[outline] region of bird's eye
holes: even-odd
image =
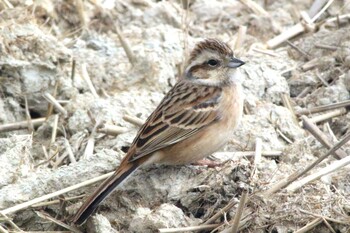
[[[214,59],[210,59],[207,63],[208,65],[214,67],[218,65],[220,63],[218,61]]]

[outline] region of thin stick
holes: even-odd
[[[339,48],[338,47],[330,45],[323,44],[319,43],[315,43],[315,47],[317,48],[330,50],[335,51]]]
[[[301,209],[299,209],[300,212],[311,215],[317,217],[322,218],[335,223],[347,225],[350,223],[347,221],[342,221],[332,218],[331,218],[321,215],[308,211]]]
[[[71,232],[78,233],[82,233],[78,228],[71,226],[68,225],[52,217],[46,213],[38,212],[40,211],[35,211],[35,212],[39,217],[44,219],[47,220],[48,220],[62,227],[71,231]]]
[[[309,17],[314,17],[322,8],[327,2],[329,0],[315,0],[311,6],[308,12]]]
[[[54,119],[52,132],[51,137],[49,148],[54,144],[56,140],[57,133],[58,123],[59,117],[56,113],[56,115],[54,115]],[[52,153],[49,153],[49,157],[51,154]],[[51,149],[50,150],[51,152]]]
[[[310,20],[313,22],[314,22],[327,10],[334,1],[335,0],[329,0],[325,6]]]
[[[11,9],[15,7],[7,0],[2,0],[6,6],[6,7]]]
[[[269,55],[273,57],[279,57],[279,55],[271,50],[257,48],[255,47],[251,49],[253,50],[252,51],[260,53],[267,55]]]
[[[24,97],[25,103],[25,112],[26,118],[28,122],[28,128],[29,132],[33,132],[34,130],[34,128],[31,117],[29,110],[27,98],[26,94]]]
[[[350,100],[345,100],[347,101],[344,101],[332,104],[315,107],[308,109],[304,109],[297,111],[296,110],[296,114],[300,116],[301,115],[316,113],[326,111],[350,106]]]
[[[324,86],[329,87],[330,85],[329,86],[328,82],[325,81],[320,75],[318,71],[316,73],[316,77],[321,81]]]
[[[0,225],[0,233],[9,233],[7,230]]]
[[[281,95],[281,99],[284,107],[288,108],[288,109],[292,115],[294,123],[296,124],[298,123],[298,119],[295,114],[293,106],[291,101],[290,98],[289,94],[284,93],[282,94]]]
[[[308,166],[302,171],[297,171],[293,173],[293,174],[282,180],[273,185],[272,186],[269,190],[265,191],[262,195],[266,197],[267,197],[276,192],[286,187],[297,179],[305,174],[321,162],[331,154],[332,154],[350,140],[350,133],[349,133],[340,141],[335,145],[324,155],[318,158],[318,159]]]
[[[312,59],[311,58],[311,56],[304,51],[302,49],[295,45],[291,42],[288,40],[286,40],[287,44],[297,51],[302,55],[308,60]]]
[[[98,132],[113,136],[117,136],[117,135],[125,133],[129,131],[127,128],[114,125],[106,124],[105,124],[98,128],[97,131]]]
[[[272,39],[270,39],[267,43],[268,48],[273,49],[275,48],[287,40],[305,31],[305,28],[303,24],[302,23],[298,23],[282,33]]]
[[[77,189],[96,183],[107,178],[111,176],[115,172],[111,172],[106,174],[105,174],[91,179],[80,183],[75,185],[73,185],[55,192],[39,197],[23,203],[14,206],[3,210],[0,210],[0,213],[7,215],[8,214],[14,213],[20,210],[25,209],[33,205],[47,200]]]
[[[262,142],[261,138],[256,137],[255,147],[254,164],[254,166],[251,173],[250,177],[254,180],[253,178],[255,178],[256,177],[258,172],[257,172],[259,164],[260,164],[262,155]]]
[[[207,225],[212,223],[214,222],[220,217],[227,212],[237,203],[236,198],[232,198],[227,205],[220,210],[206,221],[202,224],[204,225]]]
[[[319,123],[337,116],[343,115],[347,112],[345,108],[340,108],[342,109],[336,109],[332,111],[310,118],[310,121],[314,123]]]
[[[234,49],[235,51],[242,50],[243,45],[245,40],[247,28],[247,27],[242,25],[240,26],[239,27],[237,35],[237,39],[235,43]]]
[[[337,233],[335,231],[325,218],[322,218],[323,221],[328,228],[332,233]]]
[[[43,202],[36,204],[35,204],[29,207],[35,208],[39,207],[52,205],[57,204],[58,204],[62,201],[60,200],[52,200],[54,201],[49,201]],[[64,201],[68,201],[82,198],[86,196],[85,194],[81,195],[72,197],[66,197],[65,196]]]
[[[65,138],[64,141],[67,153],[68,153],[68,157],[69,157],[71,163],[75,163],[76,161],[74,154],[70,145],[69,141]]]
[[[144,123],[144,121],[139,118],[138,118],[127,114],[123,116],[123,120],[127,121],[128,122],[137,126],[142,126]]]
[[[301,91],[303,92],[299,92],[301,93],[296,97],[298,98],[302,98],[306,96],[311,90],[312,88],[309,86],[308,86]]]
[[[84,5],[82,0],[75,0],[75,4],[77,9],[78,14],[81,25],[84,28],[86,28],[87,23],[86,20],[87,19],[85,9],[84,10]]]
[[[245,189],[242,194],[237,211],[233,220],[232,227],[226,229],[221,232],[222,233],[236,233],[238,232],[240,220],[243,213],[244,208],[248,198],[248,193]]]
[[[68,115],[66,110],[63,107],[50,93],[46,92],[43,95],[44,98],[55,107],[58,112],[62,113],[65,118]]]
[[[126,40],[125,40],[124,36],[118,26],[115,26],[115,29],[118,37],[125,52],[128,58],[128,59],[132,66],[135,65],[136,61],[137,61],[136,57],[133,53],[130,47],[130,46]]]
[[[21,230],[10,218],[5,215],[0,213],[0,214],[5,220],[5,221],[9,223],[13,228],[14,229],[19,232],[25,232]]]
[[[74,58],[72,62],[71,75],[71,80],[73,81],[75,77],[76,65],[76,61]]]
[[[5,132],[17,130],[24,129],[28,128],[28,121],[26,120],[27,121],[22,121],[14,123],[11,123],[0,125],[0,132]],[[40,126],[41,124],[45,122],[46,118],[44,117],[42,118],[32,119],[31,121],[34,127]]]
[[[86,63],[82,63],[81,66],[81,73],[83,78],[86,82],[89,88],[91,93],[92,93],[95,98],[99,98],[99,97],[93,84],[89,75],[87,71]]]
[[[293,233],[303,233],[308,232],[312,229],[318,225],[322,222],[322,218],[318,218],[314,219],[314,220],[303,227]]]
[[[267,16],[270,14],[266,11],[259,5],[255,2],[251,0],[240,0],[240,2],[253,11],[256,15],[261,16]]]
[[[184,232],[188,232],[204,230],[208,230],[213,229],[221,224],[210,224],[208,225],[192,226],[188,227],[172,228],[164,228],[158,229],[159,233],[173,233]]]
[[[332,147],[332,143],[330,143],[326,135],[307,117],[303,115],[302,117],[301,115],[302,123],[302,127],[310,132],[322,145],[328,149],[329,149]],[[338,150],[334,152],[333,156],[338,159],[344,158],[348,155],[342,149],[338,149]]]
[[[239,151],[235,152],[216,152],[212,155],[220,156],[231,157],[244,157],[242,156],[248,157],[255,156],[255,151]],[[281,151],[262,151],[261,154],[262,156],[267,157],[275,157],[282,156],[283,154],[283,152]]]
[[[323,168],[316,172],[314,172],[310,175],[305,177],[302,179],[298,181],[296,181],[288,187],[286,189],[290,192],[294,192],[303,186],[322,177],[323,176],[333,172],[341,168],[350,164],[350,156],[346,156],[346,157],[340,160],[338,160],[327,166]]]

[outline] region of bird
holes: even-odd
[[[114,174],[105,180],[96,190],[93,194],[88,197],[73,217],[73,223],[80,225],[86,221],[104,199],[119,185],[136,170],[142,166],[153,164],[182,165],[203,159],[216,151],[231,139],[235,128],[239,123],[243,113],[243,106],[244,96],[241,84],[242,76],[238,68],[246,63],[235,57],[228,44],[218,39],[208,38],[197,43],[193,49],[186,64],[183,74],[176,83],[163,98],[158,106],[151,114],[139,130],[130,147]]]

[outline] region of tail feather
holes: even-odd
[[[94,211],[101,202],[123,181],[139,167],[140,166],[136,163],[130,163],[132,164],[128,164],[121,170],[117,170],[114,174],[101,184],[99,188],[88,198],[80,208],[74,217],[73,222],[79,225],[83,223]]]

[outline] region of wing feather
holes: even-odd
[[[175,144],[188,138],[197,133],[204,128],[220,119],[221,115],[218,107],[220,98],[222,97],[222,89],[218,87],[198,86],[194,87],[189,81],[183,80],[174,86],[167,94],[159,105],[157,109],[153,112],[139,131],[131,146],[131,147],[135,147],[135,153],[129,157],[129,161],[133,161],[168,146]]]

